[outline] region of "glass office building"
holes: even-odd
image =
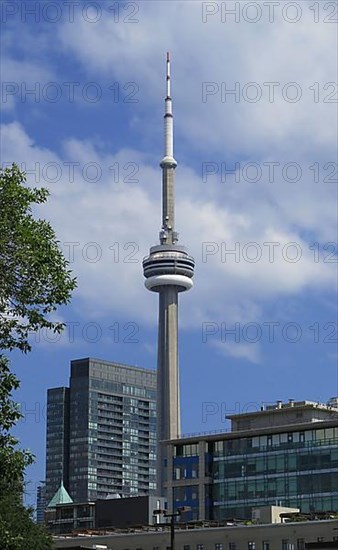
[[[233,431],[216,435],[192,437],[169,443],[171,451],[171,463],[168,473],[168,485],[173,507],[190,506],[189,519],[251,519],[252,508],[268,505],[277,505],[300,509],[304,513],[338,510],[338,411],[335,407],[308,402],[291,402],[254,413],[231,416]]]
[[[52,496],[59,486],[64,472],[63,483],[74,502],[86,502],[113,495],[122,497],[156,493],[156,371],[143,369],[106,361],[87,358],[71,361],[70,389],[63,387],[69,392],[68,416],[64,425],[53,420],[56,414],[56,408],[53,402],[58,389],[48,391],[47,418],[47,459],[46,463],[47,477],[46,483],[48,494]],[[68,455],[62,452],[62,443],[66,438],[68,446]],[[53,476],[47,476],[53,470]]]

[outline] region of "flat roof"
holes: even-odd
[[[310,401],[302,401],[300,402],[294,402],[294,404],[286,403],[282,403],[280,407],[276,406],[270,405],[263,409],[258,411],[251,411],[242,413],[238,413],[226,416],[227,419],[236,419],[261,416],[288,412],[296,409],[299,410],[317,410],[334,413],[338,414],[338,408],[332,406],[314,402]]]
[[[89,361],[90,362],[102,363],[108,365],[113,365],[119,367],[121,367],[127,369],[131,369],[139,371],[142,371],[148,374],[156,374],[156,369],[147,368],[138,366],[137,365],[133,365],[122,363],[116,361],[112,361],[105,359],[96,358],[90,357],[87,357],[83,358],[75,359],[71,360],[71,364],[79,362]]]
[[[304,431],[312,429],[331,427],[338,427],[338,418],[331,420],[319,420],[308,422],[300,422],[296,424],[289,424],[274,426],[246,429],[235,431],[222,432],[206,434],[201,433],[170,440],[166,440],[163,442],[174,444],[194,443],[202,440],[205,441],[212,441],[236,439],[255,436],[256,435],[264,435],[281,433],[286,432]]]
[[[206,526],[207,520],[199,522],[199,526],[187,523],[176,523],[175,528],[176,534],[180,532],[193,531],[198,531],[217,532],[226,529],[230,531],[240,529],[251,530],[260,529],[264,527],[270,527],[273,529],[282,529],[289,526],[334,524],[338,524],[338,519],[321,519],[317,520],[313,520],[278,523],[254,524],[246,525],[242,519],[242,523],[229,522],[219,526]],[[165,532],[170,529],[170,522],[166,526],[156,527],[156,525],[140,527],[141,528],[131,528],[133,532],[126,530],[119,529],[113,530],[105,529],[103,534],[97,534],[98,529],[93,530],[93,533],[74,535],[53,536],[53,540],[60,541],[77,541],[81,543],[84,541],[88,542],[95,538],[99,538],[102,543],[106,540],[114,536],[130,537],[149,534],[154,536],[160,532]]]

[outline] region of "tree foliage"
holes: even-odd
[[[0,335],[0,349],[10,349],[18,348],[25,352],[30,350],[28,339],[29,334],[43,327],[59,333],[64,325],[58,322],[52,322],[48,316],[59,306],[68,303],[76,283],[67,267],[67,263],[60,249],[53,229],[48,221],[34,218],[32,214],[32,206],[46,202],[49,193],[47,189],[30,188],[25,186],[26,176],[14,163],[10,168],[0,169]]]
[[[12,391],[19,388],[19,381],[15,375],[10,372],[10,365],[9,360],[5,357],[0,355],[0,473],[0,497],[6,494],[19,493],[23,491],[23,476],[25,468],[33,462],[33,456],[27,451],[17,450],[18,440],[11,435],[10,431],[20,419],[22,415],[19,410],[19,406],[12,400]]]
[[[10,372],[10,364],[7,358],[0,355],[0,546],[1,550],[25,550],[29,549],[42,550],[49,550],[53,548],[52,539],[45,529],[34,523],[31,509],[25,507],[22,502],[22,497],[24,486],[24,469],[33,462],[33,455],[29,452],[18,448],[19,441],[11,435],[10,431],[22,416],[17,405],[12,398],[12,392],[19,388],[19,381],[15,375]]]
[[[30,188],[25,186],[26,176],[14,163],[11,168],[0,169],[0,350],[8,350],[19,349],[24,352],[30,351],[29,334],[42,328],[46,328],[59,333],[65,326],[61,323],[51,321],[50,316],[60,305],[67,304],[76,283],[67,267],[67,262],[60,251],[54,231],[48,221],[33,218],[32,207],[46,202],[49,192],[45,189]],[[35,460],[31,452],[19,449],[19,441],[10,434],[11,430],[22,416],[18,406],[12,399],[12,394],[19,386],[19,379],[11,373],[9,360],[0,353],[0,550],[48,550],[53,548],[52,539],[45,529],[33,523],[32,510],[23,506],[24,476],[25,468]]]
[[[32,515],[32,509],[24,507],[17,494],[9,494],[0,499],[0,546],[1,550],[50,550],[54,549],[52,538],[43,527],[34,523]]]

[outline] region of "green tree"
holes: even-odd
[[[33,455],[29,452],[18,448],[19,441],[11,435],[10,431],[22,416],[17,405],[12,398],[12,392],[19,388],[19,381],[15,375],[10,372],[10,364],[7,358],[0,355],[0,546],[1,550],[25,550],[29,549],[42,550],[49,550],[53,548],[52,538],[45,529],[34,523],[32,515],[32,509],[26,508],[22,503],[22,497],[24,486],[24,469],[33,462]]]
[[[25,468],[33,462],[33,456],[27,451],[17,450],[18,440],[11,435],[10,431],[23,415],[20,412],[19,407],[12,399],[12,391],[19,388],[19,381],[15,375],[10,372],[10,365],[9,360],[5,357],[0,355],[0,473],[0,500],[5,494],[21,493],[23,489],[23,476]]]
[[[23,506],[17,494],[12,494],[0,499],[0,546],[1,550],[50,550],[55,549],[52,538],[44,528],[33,521],[32,510]]]
[[[63,329],[64,324],[50,321],[49,315],[61,305],[68,303],[76,283],[67,267],[67,262],[59,248],[55,233],[49,222],[41,219],[35,219],[32,214],[32,205],[44,203],[49,195],[49,190],[25,187],[26,176],[14,163],[10,168],[0,169],[0,336],[0,350],[18,348],[27,353],[31,348],[28,339],[29,333],[44,328],[59,332]]]
[[[32,207],[44,203],[49,195],[48,190],[27,187],[25,174],[14,163],[11,168],[0,169],[0,350],[9,350],[18,349],[24,352],[30,351],[29,334],[42,328],[46,328],[55,332],[61,332],[65,324],[51,321],[49,315],[60,306],[68,303],[76,283],[61,252],[53,229],[47,221],[33,218]],[[12,400],[12,394],[19,386],[19,381],[15,375],[11,373],[9,360],[0,353],[0,550],[25,550],[33,548],[37,550],[48,550],[53,548],[52,539],[44,529],[34,523],[31,509],[25,507],[22,502],[25,468],[34,461],[33,454],[19,448],[19,441],[9,433],[21,417],[18,405]]]

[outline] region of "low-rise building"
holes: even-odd
[[[75,503],[65,497],[66,491],[62,486],[55,495],[45,511],[45,523],[49,532],[55,535],[72,533],[98,529],[121,529],[145,525],[152,525],[155,521],[154,510],[164,508],[164,499],[153,495],[146,495],[137,497],[101,499],[91,502]]]
[[[305,521],[259,525],[248,525],[232,524],[220,526],[208,526],[202,523],[194,525],[188,524],[177,526],[175,537],[175,550],[305,550],[311,548],[323,549],[328,548],[337,548],[338,530],[338,520],[329,520]],[[131,531],[107,533],[103,535],[89,534],[75,537],[59,538],[54,539],[56,549],[64,549],[105,548],[109,550],[170,550],[170,528],[154,526]]]
[[[302,513],[338,511],[338,410],[336,400],[324,405],[308,401],[296,402],[291,400],[287,403],[278,402],[272,406],[264,407],[259,411],[230,416],[231,431],[217,434],[192,436],[165,442],[168,447],[168,459],[166,471],[166,482],[169,511],[184,506],[189,506],[191,510],[187,516],[187,520],[251,519],[251,508],[268,505],[278,505],[299,508]]]

